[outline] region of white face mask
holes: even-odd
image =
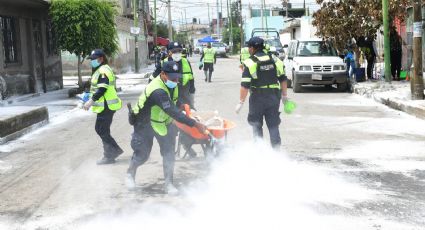
[[[182,57],[181,58],[181,53],[174,53],[172,54],[172,58],[175,62],[179,62],[180,61]]]

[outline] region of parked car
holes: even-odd
[[[317,39],[309,39],[307,40],[293,40],[289,43],[288,52],[284,60],[285,67],[288,78],[288,86],[293,88],[293,92],[297,93],[302,91],[302,85],[308,84],[319,85],[324,85],[330,87],[334,84],[336,84],[338,89],[342,91],[346,91],[348,84],[348,79],[346,73],[346,66],[341,58],[337,56],[337,52],[331,43]]]
[[[217,56],[226,57],[227,55],[228,50],[226,45],[224,43],[218,42],[214,42],[216,43],[212,43],[212,47],[215,48]]]

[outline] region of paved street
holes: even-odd
[[[238,116],[233,110],[239,99],[240,71],[237,58],[218,59],[211,84],[206,83],[202,72],[197,69],[198,56],[191,59],[195,71],[196,91],[195,105],[199,111],[217,110],[222,117],[235,121],[237,127],[229,133],[227,144],[228,148],[221,157],[210,165],[205,161],[198,145],[198,159],[179,159],[176,164],[175,180],[181,192],[176,198],[163,194],[162,161],[156,143],[152,152],[150,160],[138,170],[136,181],[139,187],[134,191],[127,190],[124,184],[125,171],[132,153],[130,146],[132,128],[127,121],[127,111],[125,107],[115,115],[111,133],[125,151],[115,165],[98,166],[94,163],[102,156],[102,146],[94,130],[95,115],[76,108],[52,119],[50,124],[14,142],[0,147],[0,229],[362,229],[424,229],[425,223],[425,164],[423,156],[425,145],[425,122],[358,96],[318,87],[308,87],[302,94],[294,94],[289,89],[289,97],[297,103],[297,110],[291,115],[282,114],[281,134],[283,139],[282,151],[277,153],[270,149],[266,143],[254,143],[246,120],[248,109],[247,103]],[[144,86],[138,85],[132,87],[128,86],[120,95],[124,102],[136,102]]]

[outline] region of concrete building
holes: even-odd
[[[54,40],[54,36],[48,15],[49,6],[47,1],[41,0],[0,0],[0,28],[2,32],[0,36],[0,99],[4,99],[13,95],[32,93],[43,92],[59,89],[63,87],[61,59]]]

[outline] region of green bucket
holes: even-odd
[[[407,71],[401,71],[400,74],[400,79],[406,79],[407,73]]]
[[[290,114],[295,110],[296,106],[296,104],[292,101],[288,100],[284,105],[284,111],[286,114]]]

